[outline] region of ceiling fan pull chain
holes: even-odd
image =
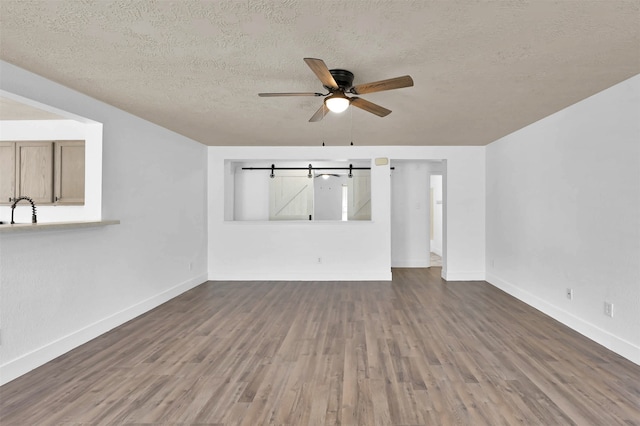
[[[350,108],[350,113],[351,125],[350,136],[351,142],[351,146],[353,146],[353,108]]]

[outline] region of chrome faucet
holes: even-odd
[[[26,200],[30,202],[32,207],[32,223],[37,223],[36,211],[36,207],[32,199],[28,197],[24,196],[22,196],[14,200],[14,202],[11,207],[11,224],[15,224],[14,219],[14,212],[15,208],[19,201],[24,200]]]

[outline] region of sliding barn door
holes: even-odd
[[[313,178],[308,178],[306,174],[302,175],[298,172],[277,171],[275,177],[270,180],[270,220],[309,220],[313,212]]]
[[[369,170],[354,170],[352,178],[347,179],[348,185],[348,220],[371,220],[371,174]]]

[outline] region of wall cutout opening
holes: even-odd
[[[0,89],[0,162],[2,166],[0,181],[0,222],[9,223],[11,215],[11,200],[25,195],[36,200],[38,223],[101,220],[102,208],[102,124],[8,92]],[[14,210],[16,223],[31,223],[31,210],[20,206]]]
[[[225,162],[225,220],[234,221],[371,221],[371,160],[319,161],[302,160],[298,161],[259,160],[229,161]]]

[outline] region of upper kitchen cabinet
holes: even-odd
[[[15,165],[16,169],[16,186],[15,197],[25,196],[29,197],[37,204],[50,204],[53,200],[53,142],[34,141],[16,142],[16,161]]]
[[[24,196],[30,197],[38,205],[56,204],[65,205],[84,205],[85,171],[85,142],[80,140],[71,141],[36,141],[0,142],[0,204],[11,204],[17,197]]]
[[[54,201],[56,204],[73,205],[80,205],[84,204],[85,187],[85,141],[56,141],[54,144]]]
[[[10,204],[15,196],[15,154],[16,144],[13,142],[0,142],[0,204]]]

